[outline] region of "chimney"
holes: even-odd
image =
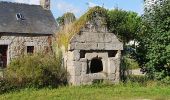
[[[50,0],[40,0],[40,4],[44,9],[49,10],[50,10]]]

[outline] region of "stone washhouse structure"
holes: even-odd
[[[120,78],[120,66],[121,54],[121,50],[123,50],[123,45],[113,33],[111,33],[107,32],[107,30],[106,25],[102,26],[102,17],[98,16],[91,21],[88,21],[80,33],[74,35],[70,41],[69,47],[67,53],[66,51],[64,59],[65,63],[65,66],[68,72],[68,80],[70,84],[74,85],[91,84],[94,82],[106,80],[112,82],[110,83],[115,83],[119,82]]]
[[[21,55],[21,54],[38,52],[42,51],[43,52],[47,52],[51,49],[52,37],[54,33],[55,33],[57,29],[57,25],[55,20],[49,8],[50,8],[50,0],[40,0],[40,4],[42,5],[33,5],[16,3],[0,1],[0,66],[4,68],[5,67],[9,64],[12,59],[17,57]]]

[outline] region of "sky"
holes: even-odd
[[[99,6],[103,6],[108,9],[113,9],[119,7],[117,8],[122,9],[124,10],[137,12],[139,15],[143,14],[143,0],[51,0],[51,10],[55,18],[56,18],[63,15],[66,12],[71,12],[75,14],[77,18],[78,17],[79,17],[87,11],[89,7]],[[39,0],[0,0],[0,1],[4,1],[17,2],[21,3],[34,4],[39,5]]]

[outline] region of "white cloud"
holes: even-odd
[[[89,2],[87,3],[89,7],[93,7],[98,6],[103,7],[110,10],[116,9],[113,7],[110,8],[105,6],[105,4],[102,4],[102,5],[91,2]]]
[[[71,4],[67,3],[63,1],[59,1],[59,3],[58,1],[56,6],[59,11],[64,12],[71,12],[75,14],[80,12],[80,9],[77,8]]]
[[[98,6],[100,5],[90,2],[87,3],[89,7],[93,7]]]

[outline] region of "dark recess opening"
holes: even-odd
[[[7,55],[8,45],[0,45],[0,67],[3,68],[7,66]]]
[[[108,57],[115,57],[118,51],[116,50],[112,50],[108,51]]]
[[[95,58],[91,60],[90,69],[91,73],[97,73],[103,71],[103,64],[100,58]]]
[[[85,58],[86,51],[82,50],[80,52],[80,58]]]
[[[34,46],[27,46],[27,53],[34,53]]]

